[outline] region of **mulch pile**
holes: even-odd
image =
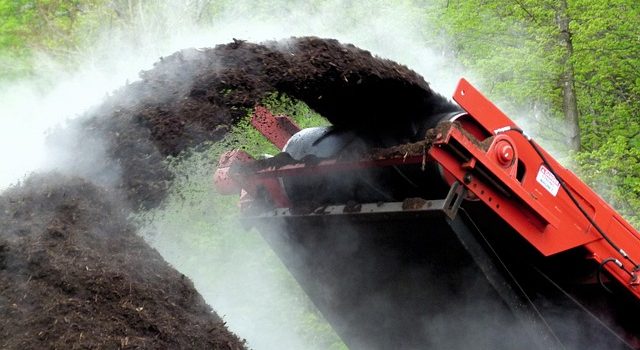
[[[126,215],[109,192],[78,178],[67,178],[53,174],[32,176],[21,186],[10,189],[0,197],[0,316],[0,349],[120,349],[130,348],[159,349],[245,349],[243,342],[227,330],[224,324],[198,294],[190,280],[169,266],[156,250],[148,246],[128,221]]]
[[[105,141],[108,158],[95,163],[95,178],[102,176],[106,168],[116,168],[122,173],[116,187],[107,190],[80,179],[51,174],[37,175],[0,195],[0,348],[146,348],[169,349],[187,348],[236,349],[244,348],[243,342],[227,331],[219,317],[212,312],[187,278],[168,266],[159,254],[136,235],[135,228],[127,220],[128,211],[155,207],[164,200],[173,178],[164,161],[167,156],[176,156],[202,144],[221,140],[235,124],[268,94],[278,92],[302,100],[338,127],[355,128],[368,133],[395,133],[400,138],[415,138],[416,123],[430,123],[424,116],[458,109],[433,92],[418,74],[399,64],[372,56],[369,52],[331,40],[308,37],[256,44],[240,41],[205,49],[188,49],[160,59],[151,70],[140,72],[141,79],[121,88],[92,110],[72,128],[82,130],[82,136],[74,140],[79,156],[96,138]]]

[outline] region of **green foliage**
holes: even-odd
[[[44,52],[60,61],[66,60],[78,53],[77,43],[78,37],[76,31],[78,18],[82,16],[86,6],[93,4],[92,0],[42,0],[38,1],[16,0],[0,0],[0,64],[0,79],[12,79],[32,74],[35,62],[33,58],[34,52]]]
[[[292,117],[298,126],[302,128],[306,128],[316,126],[330,125],[327,120],[308,107],[305,103],[291,98],[284,94],[278,93],[273,93],[263,99],[262,104],[275,114],[283,114]]]
[[[0,81],[9,81],[34,75],[49,68],[40,66],[44,56],[58,67],[72,69],[86,57],[87,52],[95,48],[95,43],[103,39],[104,33],[108,33],[109,39],[115,41],[122,39],[135,42],[139,48],[155,44],[147,36],[148,32],[161,33],[169,36],[180,24],[211,23],[222,8],[224,1],[194,0],[187,3],[180,1],[109,0],[0,0]]]
[[[579,164],[578,175],[593,188],[603,195],[605,200],[620,212],[636,227],[640,227],[640,216],[638,211],[640,207],[640,162],[640,149],[636,146],[629,144],[634,141],[621,135],[607,138],[602,146],[594,150],[579,153],[576,158]]]
[[[574,18],[573,25],[575,48],[574,62],[578,79],[579,104],[582,117],[583,147],[586,151],[592,152],[602,147],[607,147],[608,140],[619,135],[629,139],[628,147],[638,147],[640,140],[640,48],[640,29],[637,24],[640,23],[640,3],[633,0],[618,0],[603,2],[576,0],[573,7]]]
[[[447,43],[450,54],[459,60],[469,70],[477,74],[482,84],[481,88],[491,99],[501,101],[501,105],[509,112],[521,110],[542,110],[547,114],[559,117],[561,112],[557,78],[560,68],[556,63],[560,54],[554,42],[553,14],[547,9],[539,7],[529,7],[530,0],[508,3],[498,0],[471,0],[469,1],[449,1],[444,5],[441,1],[432,11],[438,10],[434,20],[446,33]]]

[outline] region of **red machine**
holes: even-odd
[[[284,152],[267,159],[256,160],[239,150],[223,154],[214,180],[220,193],[242,193],[241,204],[245,220],[260,231],[350,349],[472,348],[476,349],[575,348],[631,349],[640,347],[640,323],[636,319],[640,297],[640,234],[573,173],[565,169],[467,81],[461,79],[453,98],[465,111],[439,116],[440,123],[417,142],[386,145],[356,131],[329,127],[300,130],[286,117],[271,115],[266,109],[257,108],[252,124]]]

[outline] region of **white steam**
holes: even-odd
[[[22,82],[0,90],[0,149],[0,155],[2,159],[2,169],[0,173],[0,189],[20,178],[29,172],[43,167],[47,162],[48,153],[45,147],[45,134],[50,128],[63,122],[69,118],[77,115],[98,102],[108,90],[108,84],[103,77],[87,72],[84,77],[63,75],[57,78],[60,82],[50,89],[41,91],[31,82]],[[95,82],[95,86],[87,86],[89,82]],[[111,83],[111,90],[118,85]]]

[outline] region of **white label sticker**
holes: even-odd
[[[539,170],[537,174],[536,180],[548,191],[554,196],[556,196],[560,187],[560,183],[552,173],[543,165],[542,165]]]

